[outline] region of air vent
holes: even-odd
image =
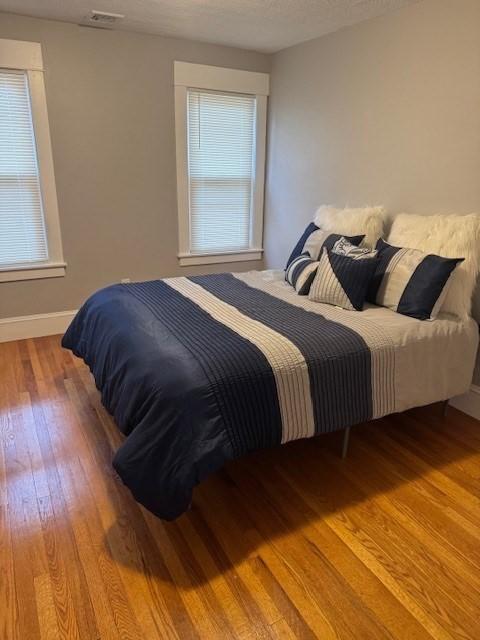
[[[99,28],[108,29],[112,29],[115,25],[117,23],[125,17],[124,15],[120,14],[92,10],[90,15],[85,17],[80,24],[83,26],[89,26]]]

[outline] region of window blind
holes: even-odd
[[[188,129],[188,167],[190,222],[190,244],[192,253],[207,253],[242,250],[250,248],[252,208],[252,191],[255,173],[256,96],[189,89],[187,105]]]
[[[48,253],[34,134],[28,86],[27,74],[23,72],[13,72],[0,69],[0,267],[10,265],[41,262],[48,259]]]

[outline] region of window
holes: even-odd
[[[39,44],[6,40],[0,40],[0,281],[60,276],[65,273],[60,235],[53,169],[43,79],[41,51]]]
[[[266,117],[266,96],[268,92],[268,75],[264,74],[175,62],[177,167],[177,178],[179,221],[179,259],[181,265],[260,259],[262,254],[263,201]]]
[[[256,100],[254,96],[211,92],[189,89],[187,114],[188,122],[188,170],[190,201],[191,251],[197,253],[246,250],[250,248],[250,233],[252,190],[254,184],[255,164],[254,154],[255,146],[255,122]]]

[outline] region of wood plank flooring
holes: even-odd
[[[254,638],[426,639],[480,638],[480,423],[451,408],[444,419],[437,405],[353,428],[348,459],[340,460],[341,434],[297,442],[236,461],[197,488],[192,509],[174,523],[163,523],[137,505],[111,468],[111,456],[123,438],[102,406],[88,369],[60,346],[58,336],[0,344],[0,640],[76,639],[250,639]]]

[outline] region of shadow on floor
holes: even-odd
[[[283,540],[283,547],[299,542],[291,536],[301,536],[307,544],[332,516],[347,520],[357,509],[367,518],[369,509],[375,510],[376,496],[386,497],[394,508],[410,510],[413,503],[417,505],[431,495],[433,502],[429,509],[441,509],[439,490],[428,476],[432,470],[442,470],[447,477],[461,476],[462,481],[480,490],[480,479],[468,472],[468,460],[480,444],[480,433],[477,422],[452,408],[445,419],[439,405],[411,411],[355,427],[352,432],[347,460],[340,457],[342,434],[338,433],[290,443],[272,450],[258,452],[231,463],[196,488],[192,508],[173,523],[162,522],[135,503],[127,491],[122,490],[123,502],[114,501],[118,511],[118,519],[105,535],[105,547],[115,561],[125,564],[133,571],[140,571],[187,589],[196,587],[222,575],[234,574],[234,570],[246,560],[254,567],[266,545],[274,547],[273,553],[281,554],[274,542]],[[122,541],[129,551],[118,553]]]

